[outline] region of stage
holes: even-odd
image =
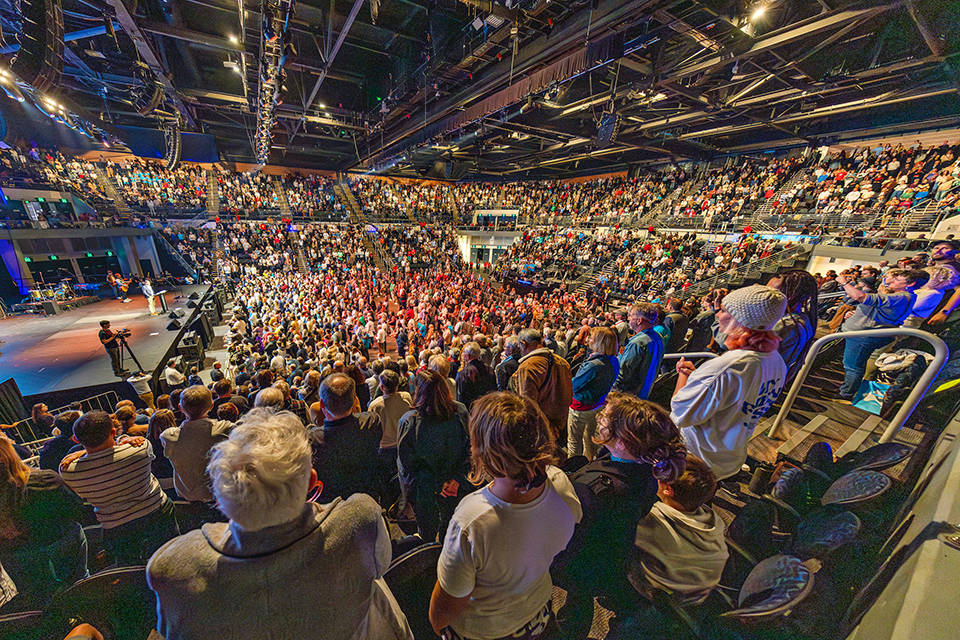
[[[23,396],[123,381],[114,375],[109,357],[98,338],[100,320],[109,320],[113,331],[128,327],[133,333],[127,342],[146,372],[154,372],[174,348],[199,312],[202,301],[212,289],[209,285],[182,286],[182,297],[174,300],[174,291],[167,291],[165,298],[171,310],[182,309],[185,315],[181,320],[182,328],[173,330],[165,328],[171,321],[167,314],[150,316],[145,297],[136,294],[130,303],[107,299],[56,315],[42,316],[28,314],[0,319],[0,381],[13,377]],[[136,371],[136,365],[124,349],[124,368]],[[189,296],[196,293],[197,308],[188,308]],[[158,311],[162,308],[158,299],[155,305]]]

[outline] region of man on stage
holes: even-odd
[[[158,315],[155,306],[155,293],[152,287],[152,284],[149,278],[144,278],[141,285],[142,291],[147,300],[149,311],[152,316]]]
[[[118,334],[110,330],[111,321],[103,320],[100,323],[101,329],[99,333],[99,337],[100,341],[104,346],[110,358],[114,372],[117,377],[122,377],[130,371],[121,368],[120,347],[117,337]]]

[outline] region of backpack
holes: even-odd
[[[573,585],[596,594],[621,581],[626,574],[626,563],[633,541],[636,525],[656,501],[656,483],[651,474],[649,465],[613,461],[605,451],[599,457],[575,470],[570,471],[571,461],[565,466],[581,505],[582,516],[565,550],[555,558],[550,572],[559,586]]]

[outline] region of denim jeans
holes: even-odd
[[[891,342],[892,338],[846,338],[842,363],[845,371],[844,381],[840,389],[840,396],[847,398],[852,398],[859,388],[865,372],[866,366],[873,351],[886,345]]]

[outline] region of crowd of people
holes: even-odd
[[[312,217],[321,212],[343,212],[344,206],[337,198],[334,192],[333,187],[336,181],[332,176],[310,174],[306,176],[299,174],[285,176],[282,182],[290,210],[299,216]]]
[[[275,211],[279,212],[280,206],[280,201],[274,185],[274,176],[263,173],[241,173],[220,169],[217,174],[221,212],[227,215],[232,215],[240,213]]]
[[[173,170],[167,170],[160,161],[153,161],[136,158],[114,161],[107,159],[104,170],[109,178],[116,184],[118,192],[129,206],[154,213],[166,209],[183,209],[199,212],[207,207],[207,179],[205,170],[201,166],[183,164]]]
[[[712,502],[718,489],[743,481],[749,437],[795,376],[820,325],[819,295],[844,294],[826,321],[836,331],[943,324],[960,304],[960,244],[943,240],[913,259],[818,276],[801,269],[784,270],[765,283],[686,296],[690,284],[776,253],[787,244],[745,233],[734,243],[710,243],[696,235],[618,228],[590,232],[558,226],[528,227],[488,274],[474,269],[461,253],[454,226],[427,222],[369,230],[352,225],[219,222],[216,231],[167,227],[169,242],[196,264],[216,268],[234,297],[225,338],[229,359],[214,366],[208,382],[169,363],[156,397],[141,375],[129,380],[140,403],[122,401],[112,412],[72,410],[52,416],[39,404],[32,420],[52,434],[32,469],[9,438],[0,437],[1,592],[18,610],[37,609],[89,571],[83,523],[97,521],[109,559],[121,566],[143,566],[157,600],[158,632],[170,638],[228,637],[267,625],[287,637],[412,638],[413,628],[426,626],[445,639],[549,638],[558,623],[551,601],[554,583],[568,591],[558,624],[564,638],[586,638],[596,595],[618,612],[608,638],[627,638],[630,618],[665,596],[682,606],[701,604],[717,589],[730,556],[724,524]],[[640,214],[687,179],[679,169],[650,181],[608,178],[577,183],[516,183],[484,197],[522,202],[533,217]],[[794,160],[727,168],[708,174],[701,190],[678,201],[680,212],[727,217],[772,196],[798,166]],[[395,598],[384,576],[393,556],[426,541],[442,544],[428,613],[418,619]],[[429,216],[443,210],[450,194],[438,186],[409,191],[387,182],[363,179],[362,202],[389,215],[418,199]],[[846,339],[837,401],[854,403],[875,352],[891,347],[889,339]],[[509,276],[520,274],[568,279],[613,263],[584,295],[564,291],[517,293]],[[276,196],[270,180],[219,175],[228,207],[259,208]],[[296,178],[307,185],[297,206],[321,206],[328,181]],[[383,514],[415,531],[401,537]],[[393,264],[380,270],[370,246]],[[931,161],[951,161],[949,149]]]

